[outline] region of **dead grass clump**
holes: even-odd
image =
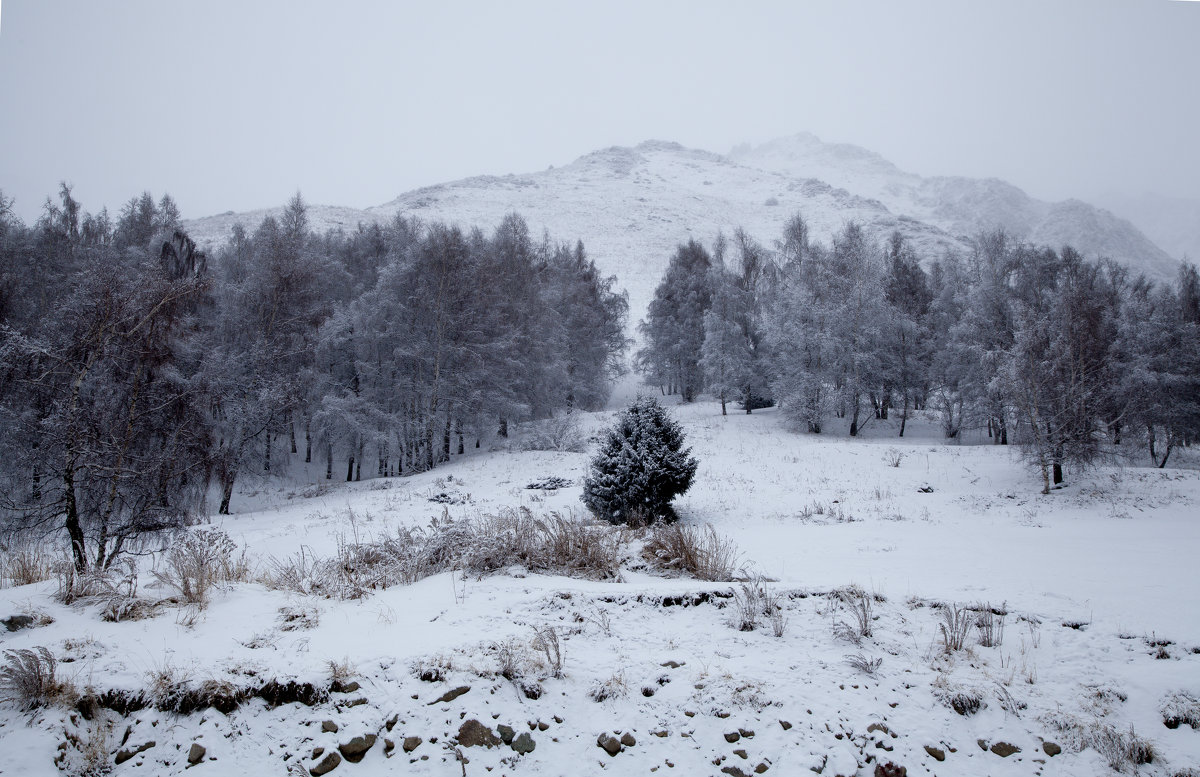
[[[966,644],[967,638],[974,623],[973,613],[968,609],[955,604],[947,604],[940,607],[942,621],[939,625],[939,629],[944,653],[949,653],[962,650]]]
[[[1181,725],[1186,725],[1194,729],[1200,729],[1200,699],[1195,695],[1187,691],[1180,690],[1169,694],[1164,698],[1160,706],[1164,724],[1168,729],[1176,729]]]
[[[4,543],[0,544],[0,586],[15,587],[37,583],[54,577],[61,556],[51,543],[34,541],[23,535],[13,534]]]
[[[158,582],[179,592],[185,602],[203,607],[207,602],[209,591],[219,583],[241,581],[250,579],[250,570],[243,551],[240,557],[234,555],[238,547],[225,532],[219,529],[199,529],[186,533],[172,544],[162,558],[164,568],[153,572]]]
[[[621,699],[628,695],[628,683],[623,670],[619,670],[606,680],[597,680],[588,692],[588,698],[598,703],[611,699]]]
[[[976,604],[975,611],[975,626],[978,632],[979,644],[984,647],[999,647],[1003,643],[1007,612],[1005,604],[998,608],[994,608],[989,604]]]
[[[943,673],[932,684],[933,696],[945,706],[962,716],[969,716],[978,712],[984,704],[983,696],[978,690],[951,683]]]
[[[883,662],[882,657],[871,659],[860,653],[845,656],[845,660],[847,664],[869,676],[874,676],[881,666]]]
[[[717,534],[711,525],[707,525],[702,529],[677,523],[664,524],[660,523],[653,527],[643,546],[642,554],[645,559],[664,569],[683,572],[705,581],[730,581],[739,576],[737,570],[738,552],[732,541]]]
[[[31,649],[4,650],[5,664],[0,669],[0,700],[13,702],[23,710],[32,710],[59,702],[72,702],[76,695],[72,684],[56,676],[57,661],[47,648],[39,646]]]
[[[1077,752],[1090,747],[1101,755],[1113,770],[1137,772],[1137,767],[1154,762],[1159,756],[1153,743],[1137,734],[1131,724],[1127,732],[1097,718],[1089,720],[1060,711],[1043,716],[1042,721],[1058,732],[1058,739],[1067,749]]]
[[[873,604],[874,597],[855,584],[832,592],[831,596],[843,605],[850,615],[850,619],[841,621],[834,626],[835,637],[849,641],[856,645],[861,644],[864,639],[872,636],[874,619]]]

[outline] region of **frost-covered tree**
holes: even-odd
[[[704,316],[704,337],[700,361],[705,379],[705,388],[720,401],[722,415],[727,415],[727,401],[741,396],[747,413],[751,412],[753,400],[752,392],[755,379],[753,345],[745,329],[748,312],[747,295],[736,285],[736,279],[722,268],[714,268],[712,305]]]
[[[587,507],[598,516],[612,523],[624,523],[639,517],[649,520],[675,520],[670,502],[691,486],[698,464],[685,444],[682,428],[653,397],[641,397],[620,413],[613,427],[606,431],[599,450],[592,460],[584,483],[582,500]]]
[[[650,381],[657,382],[667,394],[679,393],[685,402],[692,402],[703,388],[704,378],[700,363],[704,338],[704,316],[710,306],[712,293],[711,280],[712,257],[700,243],[690,239],[687,244],[678,247],[662,280],[657,287],[646,318],[639,326],[647,345],[637,354],[640,368]]]

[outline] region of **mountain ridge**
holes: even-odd
[[[1001,226],[1018,237],[1057,247],[1070,243],[1088,256],[1109,255],[1159,280],[1173,277],[1177,263],[1130,223],[1079,200],[1043,203],[1003,180],[921,176],[903,171],[877,153],[848,144],[827,144],[808,132],[756,146],[740,146],[724,155],[663,140],[647,140],[635,146],[611,146],[582,155],[568,164],[532,173],[476,176],[413,189],[384,204],[362,209],[310,204],[310,224],[319,231],[388,221],[400,213],[490,230],[509,212],[524,216],[535,236],[547,230],[554,240],[582,241],[602,273],[614,275],[629,292],[633,319],[642,316],[676,245],[693,238],[710,244],[720,230],[728,234],[739,227],[768,246],[780,236],[786,219],[798,212],[805,217],[814,239],[827,240],[850,220],[860,223],[871,238],[880,242],[898,229],[925,260],[934,260],[948,251],[968,252],[972,235]],[[267,215],[281,211],[279,207],[224,214],[186,221],[184,226],[200,245],[215,246],[227,240],[235,222],[251,230]]]

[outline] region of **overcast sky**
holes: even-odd
[[[0,187],[28,222],[64,178],[89,210],[114,209],[139,191],[170,192],[188,217],[281,204],[299,188],[310,202],[363,207],[383,203],[412,188],[481,173],[529,172],[563,164],[597,148],[659,138],[723,153],[739,142],[759,142],[807,129],[826,140],[864,145],[914,173],[1002,177],[1045,199],[1093,195],[1112,190],[1200,197],[1200,3],[1175,0],[1003,0],[771,2],[422,2],[172,2],[4,0],[0,9]]]

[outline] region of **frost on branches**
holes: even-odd
[[[620,415],[614,426],[607,431],[599,451],[593,459],[583,487],[583,501],[590,510],[612,523],[627,523],[637,518],[651,521],[659,519],[675,520],[670,503],[674,497],[685,492],[692,484],[698,461],[690,456],[691,448],[684,448],[683,430],[654,398],[640,397]]]

